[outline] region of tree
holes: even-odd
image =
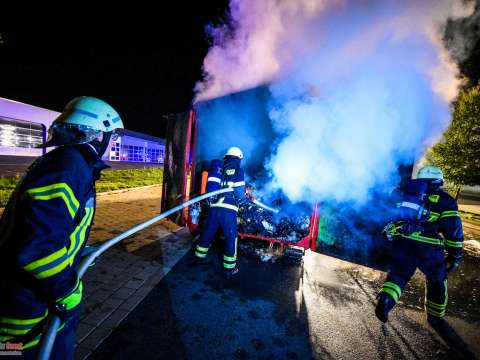
[[[462,91],[454,107],[453,118],[451,125],[445,133],[444,138],[431,149],[429,155],[431,161],[437,166],[441,167],[444,172],[445,180],[456,187],[457,193],[457,197],[462,186],[467,185],[473,186],[480,185],[480,84],[470,89]]]

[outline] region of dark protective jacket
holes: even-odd
[[[102,169],[107,167],[89,144],[70,146],[62,146],[46,154],[35,161],[20,182],[10,199],[0,221],[0,322],[0,341],[27,334],[36,328],[45,319],[50,305],[71,294],[79,294],[81,300],[81,285],[78,281],[75,269],[80,259],[80,255],[88,237],[95,211],[96,197],[94,184]]]
[[[208,175],[206,187],[206,192],[210,192],[221,189],[223,163],[220,159],[215,159],[211,161],[210,166],[208,170]]]
[[[409,235],[400,234],[402,237],[419,242],[436,246],[445,246],[446,251],[450,254],[456,256],[461,255],[463,244],[463,232],[461,220],[456,201],[448,194],[440,189],[428,193],[428,199],[425,210],[429,216],[425,222],[422,222],[422,230],[413,233]]]
[[[234,188],[233,192],[222,194],[217,201],[212,204],[211,207],[223,208],[238,211],[239,201],[243,200],[245,196],[245,189],[244,172],[240,165],[241,160],[235,157],[226,157],[223,164],[222,175],[221,188],[229,187]]]

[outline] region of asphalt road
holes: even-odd
[[[447,342],[442,341],[439,335],[427,325],[422,308],[422,290],[412,280],[412,286],[406,289],[404,301],[395,308],[387,325],[383,325],[373,316],[375,296],[384,278],[382,272],[308,251],[302,265],[294,265],[282,260],[271,263],[262,262],[252,254],[240,256],[239,265],[241,271],[236,278],[229,281],[220,276],[220,263],[214,254],[210,254],[207,264],[193,265],[190,252],[183,258],[92,355],[91,359],[317,359],[447,359],[479,357],[480,316],[473,316],[457,311],[447,317],[450,325],[443,337]],[[461,293],[454,290],[450,295],[452,307],[467,307],[460,301]],[[473,276],[474,283],[463,282],[462,290],[478,285],[478,276]],[[478,271],[480,259],[474,258],[473,270]]]

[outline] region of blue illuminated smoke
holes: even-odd
[[[208,101],[196,104],[199,121],[197,140],[198,145],[197,158],[201,160],[210,160],[216,158],[223,158],[226,150],[233,145],[241,148],[246,156],[242,162],[248,176],[256,180],[265,177],[264,168],[264,163],[272,151],[274,141],[277,136],[274,132],[267,111],[267,105],[270,100],[270,93],[266,87],[260,87],[253,89],[233,94]]]
[[[260,183],[265,195],[280,193],[294,203],[325,201],[361,206],[369,201],[373,192],[389,192],[399,181],[397,170],[400,164],[408,164],[421,157],[427,147],[440,138],[449,121],[449,106],[457,91],[458,83],[456,66],[452,65],[441,43],[441,27],[448,18],[467,16],[470,10],[460,1],[433,0],[411,1],[327,1],[299,0],[295,2],[242,0],[231,0],[231,17],[237,31],[227,36],[228,28],[210,29],[214,42],[203,66],[209,80],[198,85],[198,99],[202,100],[269,83],[266,87],[197,104],[200,116],[199,151],[202,158],[220,157],[227,147],[233,145],[242,147],[246,155],[247,173]]]

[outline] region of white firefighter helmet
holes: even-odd
[[[419,170],[417,174],[417,179],[435,180],[439,181],[443,181],[444,179],[442,170],[438,167],[434,166],[425,166],[420,169]]]
[[[225,154],[225,158],[227,156],[231,156],[236,157],[240,159],[243,159],[243,154],[242,150],[238,147],[233,146],[235,147],[230,147]]]
[[[55,120],[49,128],[49,137],[44,147],[52,146],[78,144],[87,143],[98,137],[103,133],[111,133],[117,136],[124,127],[121,118],[114,108],[105,102],[99,99],[92,97],[82,96],[71,100],[65,107],[63,111]]]

